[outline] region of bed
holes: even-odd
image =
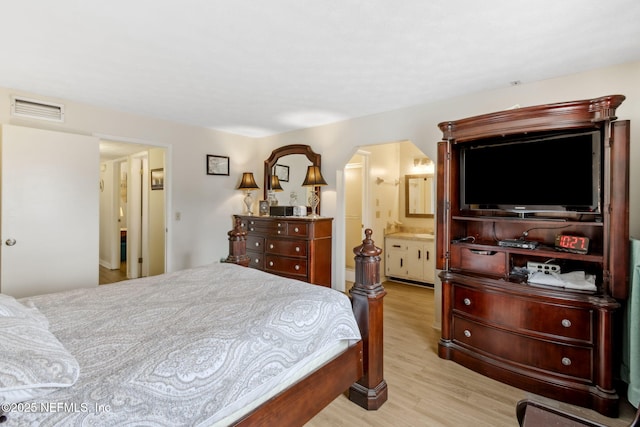
[[[350,299],[340,292],[244,267],[242,253],[243,233],[236,226],[229,234],[231,262],[215,263],[186,270],[89,289],[76,290],[15,300],[4,295],[0,300],[0,349],[4,359],[0,365],[0,397],[5,425],[290,425],[302,425],[345,390],[352,401],[367,409],[378,409],[387,399],[387,387],[382,375],[382,299],[384,291],[379,282],[379,251],[370,240],[370,229],[363,245],[355,249],[359,272]]]

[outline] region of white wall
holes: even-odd
[[[630,231],[633,236],[640,237],[640,152],[640,61],[572,75],[510,87],[507,81],[504,88],[471,94],[412,107],[374,115],[305,130],[291,132],[262,139],[261,143],[273,148],[283,145],[296,143],[309,144],[317,152],[323,155],[322,162],[323,175],[329,184],[322,191],[322,215],[337,217],[333,224],[339,229],[345,229],[337,222],[344,221],[339,216],[343,209],[342,194],[336,191],[338,173],[356,151],[358,147],[401,140],[410,140],[431,159],[437,159],[437,142],[443,137],[436,124],[442,122],[502,110],[518,104],[522,107],[575,100],[587,99],[614,94],[622,94],[628,97],[617,111],[619,120],[632,120],[631,126]],[[344,241],[334,236],[334,265],[344,266]]]
[[[640,148],[636,142],[640,139],[640,61],[574,75],[516,86],[505,85],[502,89],[481,92],[319,127],[259,139],[255,139],[98,108],[64,100],[50,99],[34,94],[0,88],[0,122],[86,134],[110,135],[110,139],[135,140],[168,148],[166,171],[171,186],[167,193],[168,211],[168,271],[200,264],[226,257],[228,250],[227,232],[231,227],[231,215],[243,211],[243,194],[235,189],[243,171],[252,171],[262,190],[263,162],[274,148],[288,144],[307,144],[322,155],[322,171],[328,185],[322,188],[322,215],[335,217],[334,229],[344,207],[337,186],[339,173],[360,146],[406,140],[410,140],[430,158],[436,159],[436,145],[441,136],[437,123],[500,110],[516,105],[525,106],[590,98],[613,94],[626,94],[627,99],[618,110],[618,118],[632,120],[630,225],[632,235],[640,238],[640,167]],[[39,121],[15,119],[9,115],[10,94],[19,94],[40,99],[64,103],[66,107],[66,123],[59,125]],[[230,157],[230,176],[208,176],[205,172],[205,154],[226,155]],[[333,238],[334,266],[344,266],[344,235]],[[181,215],[180,222],[174,217],[178,211]]]
[[[112,222],[105,220],[111,218],[113,213],[116,209],[114,205],[115,198],[114,191],[119,191],[119,186],[114,186],[117,177],[114,174],[114,166],[113,162],[104,162],[100,164],[100,221],[99,240],[100,244],[99,253],[100,258],[99,263],[106,268],[113,269],[119,268],[119,257],[117,257],[117,250],[113,246],[113,239],[112,237],[115,233]]]
[[[243,195],[237,188],[242,171],[253,171],[256,177],[262,177],[262,161],[270,154],[270,149],[263,153],[255,148],[258,144],[253,139],[221,132],[99,108],[66,100],[54,99],[22,91],[0,88],[0,123],[4,123],[90,135],[97,135],[110,140],[121,140],[165,147],[168,153],[165,182],[168,189],[165,193],[169,207],[167,214],[168,240],[167,270],[171,271],[191,266],[204,264],[228,256],[227,232],[232,228],[231,214],[241,212]],[[43,100],[63,103],[65,107],[65,123],[61,124],[38,120],[18,119],[10,115],[10,96],[15,94]],[[216,176],[206,175],[205,164],[207,154],[225,155],[230,157],[230,176]],[[177,211],[181,217],[180,222],[175,219]]]

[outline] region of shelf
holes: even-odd
[[[555,258],[597,263],[603,263],[603,254],[579,254],[555,250],[553,247],[544,245],[538,247],[534,249],[527,249],[501,246],[489,243],[480,243],[457,243],[451,244],[467,248],[471,250],[502,252],[510,254],[517,254],[526,255],[534,257],[540,257]]]
[[[557,224],[562,224],[568,226],[584,226],[603,227],[603,221],[586,221],[568,220],[561,218],[536,218],[532,217],[528,218],[495,216],[473,216],[453,215],[452,220],[473,222],[471,221],[484,222],[488,222],[505,221],[510,223],[537,224],[548,224],[552,223]]]

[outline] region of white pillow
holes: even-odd
[[[51,392],[61,387],[69,387],[75,383],[79,374],[79,366],[76,360],[48,329],[46,323],[39,322],[31,317],[14,317],[0,316],[0,352],[1,356],[0,367],[0,403],[15,403],[35,398]]]
[[[18,301],[14,297],[0,293],[0,317],[9,317],[32,318],[38,322],[43,322],[48,328],[48,322],[45,316],[30,302],[25,305]]]

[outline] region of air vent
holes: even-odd
[[[45,120],[60,122],[64,122],[64,105],[60,104],[45,102],[37,100],[20,97],[11,97],[11,111],[12,115],[21,117]]]

